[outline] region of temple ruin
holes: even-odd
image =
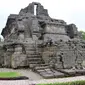
[[[2,60],[0,60],[0,65],[4,67],[16,68],[23,67],[27,67],[31,69],[35,72],[39,74],[45,78],[52,78],[68,76],[83,75],[85,74],[85,69],[84,71],[85,65],[85,42],[81,37],[79,34],[79,33],[75,24],[67,24],[64,20],[56,19],[51,18],[48,13],[48,10],[44,8],[41,4],[36,2],[33,2],[28,5],[30,6],[24,7],[26,8],[20,10],[19,14],[10,14],[10,15],[7,20],[7,22],[5,28],[4,27],[1,34],[4,38],[4,41],[1,51],[3,47],[3,52],[0,57],[1,57]]]

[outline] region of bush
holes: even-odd
[[[85,41],[85,32],[84,31],[80,31],[82,34],[82,39],[84,39]]]

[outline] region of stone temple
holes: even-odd
[[[17,68],[22,67],[27,67],[31,69],[35,72],[39,74],[45,78],[51,78],[69,76],[84,75],[85,73],[85,41],[84,41],[79,33],[75,24],[68,24],[64,21],[59,19],[54,19],[49,16],[48,11],[49,10],[45,9],[44,8],[41,4],[36,2],[33,2],[28,5],[30,6],[24,7],[26,8],[20,10],[19,14],[10,14],[10,15],[7,20],[7,22],[5,28],[4,27],[1,34],[4,38],[4,42],[2,47],[0,47],[1,53],[2,51],[0,58],[1,56],[0,63],[1,67]]]

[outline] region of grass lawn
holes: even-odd
[[[16,72],[0,72],[0,78],[10,78],[17,77],[21,76],[20,73]]]

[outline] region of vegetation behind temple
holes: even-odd
[[[85,32],[84,31],[80,31],[82,35],[82,39],[84,39],[85,41]]]

